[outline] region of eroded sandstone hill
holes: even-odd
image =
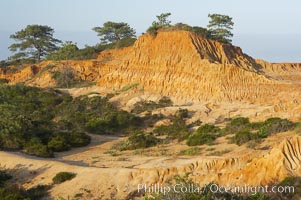
[[[277,80],[265,74],[265,69],[270,69],[269,63],[255,61],[254,59],[244,54],[240,48],[233,46],[201,38],[192,33],[181,31],[174,32],[159,32],[157,36],[145,35],[141,36],[131,49],[129,49],[116,69],[110,73],[103,76],[97,83],[101,86],[119,88],[123,86],[138,83],[141,90],[179,98],[188,101],[216,100],[243,101],[271,102],[275,99],[283,99],[283,91],[296,96],[300,96],[300,88],[292,85],[286,82]],[[292,101],[295,98],[291,96]],[[297,70],[300,70],[300,65]]]
[[[115,91],[125,86],[135,85],[138,91],[146,92],[168,96],[188,102],[212,101],[213,102],[226,101],[230,102],[239,101],[253,103],[277,104],[283,107],[300,110],[298,107],[301,94],[300,85],[301,64],[273,64],[254,59],[243,53],[241,48],[202,38],[192,33],[184,31],[163,31],[154,36],[147,34],[141,35],[133,46],[122,49],[101,52],[97,60],[81,61],[64,61],[56,62],[48,61],[32,66],[28,66],[14,73],[6,74],[0,71],[0,78],[6,78],[12,83],[20,82],[45,87],[57,85],[56,81],[51,76],[54,71],[58,71],[67,66],[74,68],[78,77],[83,80],[96,81],[99,87]],[[50,64],[55,66],[47,69]]]

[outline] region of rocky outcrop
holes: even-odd
[[[262,64],[243,53],[241,49],[237,47],[202,38],[192,33],[183,31],[175,31],[171,32],[159,32],[156,37],[147,34],[140,37],[131,49],[129,48],[119,64],[114,71],[103,76],[98,82],[99,86],[117,89],[134,83],[138,83],[141,90],[162,95],[171,96],[187,101],[238,101],[261,102],[272,103],[275,99],[280,100],[285,100],[282,92],[285,91],[296,96],[300,96],[300,88],[292,85],[286,82],[282,82],[265,75]]]

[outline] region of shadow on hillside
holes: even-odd
[[[72,163],[67,162],[65,161],[67,160],[60,160],[64,157],[80,153],[87,151],[94,148],[95,147],[103,144],[109,142],[113,141],[119,138],[120,138],[120,136],[114,135],[105,135],[87,134],[91,137],[91,141],[89,145],[82,147],[72,148],[71,150],[57,153],[55,153],[55,157],[54,160],[59,160],[57,161],[64,162],[70,164],[72,164],[73,161],[70,161]],[[79,161],[74,162],[78,164],[75,165],[84,166],[85,166],[85,164]]]
[[[25,164],[17,164],[14,168],[10,169],[8,169],[4,166],[0,166],[0,169],[3,170],[7,171],[13,177],[10,181],[9,179],[9,183],[16,185],[21,188],[22,186],[22,185],[26,184],[33,183],[33,180],[38,176],[42,174],[48,169],[50,168],[49,166],[45,165],[34,170],[29,170],[29,166],[30,167],[34,164],[23,165]]]

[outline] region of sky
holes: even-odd
[[[233,44],[242,48],[244,52],[253,57],[263,59],[272,62],[301,62],[301,23],[300,25],[301,14],[300,10],[301,6],[301,0],[287,0],[289,1],[278,0],[198,0],[105,0],[0,0],[0,60],[5,59],[12,54],[8,51],[8,46],[14,42],[8,36],[31,24],[48,25],[55,30],[54,36],[58,39],[65,41],[72,41],[77,43],[79,47],[84,47],[84,45],[94,45],[100,41],[96,33],[91,30],[94,26],[100,26],[107,21],[126,22],[135,29],[138,35],[145,31],[151,24],[156,19],[156,15],[168,12],[172,13],[170,20],[174,23],[181,22],[196,26],[206,27],[209,21],[208,14],[216,13],[229,15],[233,18],[234,26],[234,31]]]

